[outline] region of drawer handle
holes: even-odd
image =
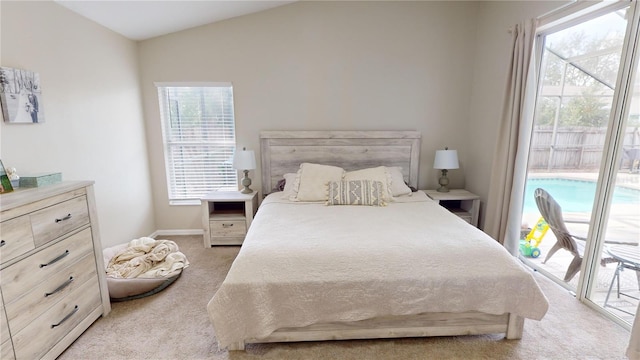
[[[71,284],[74,280],[73,276],[70,276],[70,278],[53,291],[49,293],[45,293],[45,297],[47,297],[53,295],[62,290]]]
[[[67,215],[60,219],[56,218],[55,221],[56,223],[64,221],[71,219],[72,216],[70,212],[68,215],[67,213]]]
[[[70,254],[69,250],[66,250],[65,252],[49,262],[45,264],[40,264],[39,267],[42,268],[53,264],[59,261]]]
[[[224,223],[222,224],[223,228],[228,228],[233,226],[234,225],[233,223],[229,224],[226,224]]]
[[[0,247],[2,247],[6,245],[6,241],[5,240],[1,240],[0,243]]]
[[[56,324],[52,324],[51,327],[52,329],[62,324],[78,311],[79,309],[78,305],[75,305],[74,309],[68,314],[59,322]]]

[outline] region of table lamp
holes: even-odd
[[[252,183],[248,175],[249,170],[252,170],[256,168],[256,164],[254,151],[244,149],[241,151],[236,151],[233,158],[233,168],[237,170],[244,170],[244,176],[241,181],[243,188],[240,193],[246,194],[254,192],[249,187]]]
[[[440,187],[436,190],[439,192],[449,192],[449,187],[448,189],[449,181],[447,175],[448,169],[458,169],[459,167],[457,152],[456,150],[449,150],[446,146],[444,150],[437,150],[436,153],[434,163],[434,169],[440,169],[442,172],[439,181]]]

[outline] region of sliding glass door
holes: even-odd
[[[591,14],[573,18],[541,32],[538,37],[541,53],[540,74],[524,201],[520,250],[522,260],[577,294],[579,298],[605,309],[625,321],[632,321],[640,296],[640,259],[634,260],[640,253],[640,172],[637,167],[640,160],[640,114],[639,91],[636,60],[633,56],[633,36],[637,36],[637,22],[636,3],[619,3]]]
[[[627,58],[628,64],[622,64],[631,72],[626,85],[623,80],[617,99],[619,104],[615,108],[621,119],[618,128],[611,127],[610,166],[604,168],[610,170],[602,176],[600,196],[598,201],[603,209],[599,226],[603,231],[595,232],[593,237],[602,239],[593,249],[594,258],[601,266],[593,266],[589,269],[584,294],[593,303],[603,307],[612,314],[628,323],[632,323],[640,301],[640,112],[640,65],[637,59]]]

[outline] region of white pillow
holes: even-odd
[[[387,167],[391,177],[391,192],[394,197],[406,195],[411,195],[412,191],[406,184],[403,176],[401,167]]]
[[[282,176],[285,180],[285,184],[284,188],[282,192],[282,199],[289,199],[296,194],[294,190],[294,186],[297,175],[296,173],[287,173]]]
[[[327,186],[330,181],[341,181],[345,171],[340,167],[309,163],[302,163],[298,171],[294,186],[295,195],[290,199],[294,201],[326,201],[328,197],[327,190]]]
[[[379,181],[382,183],[383,189],[384,201],[392,201],[392,194],[390,190],[391,181],[391,177],[386,167],[380,165],[379,167],[363,169],[349,172],[345,173],[344,180],[348,181],[353,180],[364,180]]]

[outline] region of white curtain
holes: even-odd
[[[522,196],[525,183],[527,162],[532,129],[535,104],[536,84],[536,68],[534,58],[535,53],[534,49],[536,26],[536,20],[531,19],[515,26],[512,32],[513,50],[502,116],[492,168],[491,185],[488,198],[484,231],[501,243],[515,256],[518,252],[523,200]]]
[[[640,360],[640,305],[639,303],[635,318],[630,337],[630,339],[626,354],[630,360]]]

